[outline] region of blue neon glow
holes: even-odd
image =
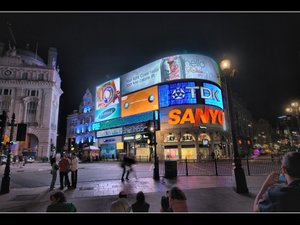
[[[222,93],[221,89],[217,86],[209,83],[203,83],[203,87],[201,90],[201,98],[203,98],[205,103],[206,104],[216,106],[222,109],[223,109],[223,104]]]
[[[186,87],[195,87],[195,82],[179,82],[177,83],[167,84],[159,86],[159,101],[160,107],[167,107],[175,105],[192,104],[197,104],[197,97],[192,98],[192,96],[191,89],[186,89]]]

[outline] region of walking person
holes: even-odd
[[[122,183],[124,180],[124,176],[126,172],[125,180],[129,180],[129,175],[131,171],[132,173],[133,169],[132,165],[136,163],[135,159],[132,157],[128,157],[130,156],[125,155],[122,161],[121,166],[123,169],[123,171],[121,179]]]
[[[141,191],[139,191],[136,196],[136,202],[132,204],[131,208],[132,210],[132,212],[149,212],[150,204],[145,201],[145,196],[143,192]]]
[[[51,157],[50,161],[51,165],[51,172],[52,178],[50,186],[50,191],[54,189],[57,177],[57,172],[59,168],[58,164],[56,162],[56,157],[54,156],[55,157]]]
[[[78,164],[78,159],[75,153],[72,153],[71,158],[71,183],[72,188],[76,189],[77,184],[77,180]]]
[[[70,183],[68,175],[68,173],[70,169],[70,162],[66,155],[64,154],[60,160],[58,165],[59,167],[60,183],[60,188],[61,190],[64,189],[64,183],[69,189],[70,187]]]
[[[283,156],[281,164],[281,172],[285,179],[287,184],[278,184],[279,180],[279,173],[273,172],[267,177],[255,199],[253,207],[253,211],[258,212],[300,212],[300,152],[288,152]]]

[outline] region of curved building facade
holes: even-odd
[[[195,54],[183,54],[162,58],[96,87],[95,123],[93,125],[103,157],[114,157],[126,153],[134,154],[139,159],[147,161],[153,157],[153,151],[150,145],[153,140],[156,144],[157,153],[160,159],[179,160],[186,159],[191,160],[208,159],[213,151],[218,158],[227,158],[232,154],[229,145],[228,118],[226,91],[222,87],[221,77],[217,63],[212,59],[206,56]]]

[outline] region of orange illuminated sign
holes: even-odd
[[[195,124],[193,125],[198,126],[201,124],[209,124],[209,123],[213,125],[216,124],[223,125],[225,120],[223,111],[216,109],[212,109],[205,105],[204,109],[200,108],[190,109],[192,108],[186,108],[184,111],[180,109],[174,109],[170,111],[169,110],[169,115],[168,124],[172,125],[188,123]]]
[[[141,113],[156,110],[158,109],[158,95],[157,86],[153,86],[155,87],[148,88],[122,97],[121,100],[122,108],[121,112],[121,116],[124,117]]]

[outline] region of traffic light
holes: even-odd
[[[238,138],[237,142],[239,146],[240,145],[243,145],[243,141],[242,138]]]
[[[74,150],[76,143],[75,141],[77,140],[75,138],[71,138],[71,150]]]
[[[68,150],[71,150],[71,138],[68,138]]]
[[[251,146],[252,144],[251,139],[249,138],[247,138],[246,141],[247,146]]]
[[[147,141],[148,145],[153,145],[154,140],[153,139],[153,135],[155,135],[151,132],[149,132],[148,135],[148,140]]]
[[[26,136],[27,124],[23,123],[19,123],[17,126],[17,134],[16,141],[24,141],[26,140]]]

